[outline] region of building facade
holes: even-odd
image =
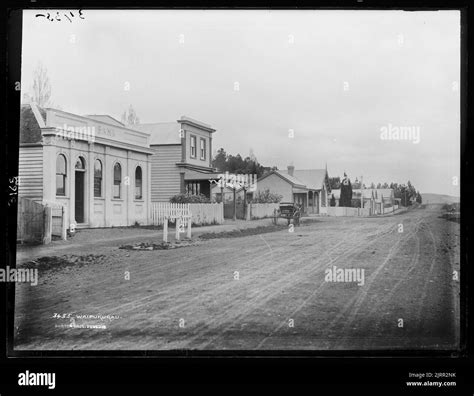
[[[330,192],[329,177],[326,169],[300,170],[295,170],[293,166],[288,166],[287,171],[279,170],[275,170],[270,172],[257,181],[257,191],[261,192],[268,190],[272,193],[278,194],[282,196],[282,202],[293,202],[301,205],[305,214],[324,214],[327,212],[328,192]]]
[[[42,109],[33,103],[21,105],[19,169],[20,184],[19,189],[19,196],[45,203],[59,203],[66,208],[65,214],[67,224],[78,228],[124,226],[148,223],[151,187],[151,157],[153,153],[149,146],[149,134],[128,128],[110,116],[100,115],[81,116],[54,109]]]
[[[171,197],[181,193],[202,194],[211,199],[211,180],[215,180],[220,176],[212,166],[212,136],[215,131],[212,127],[204,123],[182,115],[176,122],[145,124],[134,125],[134,129],[150,134],[150,147],[153,152],[151,159],[151,202],[168,202]]]

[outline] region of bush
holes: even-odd
[[[283,197],[282,195],[276,194],[270,192],[269,189],[267,189],[263,191],[258,191],[254,196],[252,200],[252,203],[279,203]]]
[[[358,208],[362,207],[361,206],[361,200],[359,199],[351,199],[351,207]]]
[[[203,194],[198,194],[196,195],[190,194],[184,193],[186,194],[178,194],[170,198],[170,203],[210,203],[210,199]]]
[[[330,205],[331,207],[335,207],[336,205],[336,201],[333,193],[332,196],[330,200]]]

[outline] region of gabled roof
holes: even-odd
[[[129,127],[137,130],[151,134],[150,135],[150,145],[167,144],[181,144],[180,129],[181,131],[181,123],[189,124],[212,133],[216,131],[211,126],[200,121],[184,116],[183,115],[180,119],[174,122],[148,123],[134,125]]]
[[[131,128],[150,134],[150,145],[165,144],[181,144],[180,129],[180,125],[176,122],[166,122],[162,123],[155,123],[139,124],[131,126]]]
[[[321,190],[324,183],[327,173],[326,169],[308,169],[306,170],[294,170],[293,176],[308,188],[315,190]],[[283,170],[279,171],[289,176],[287,170]]]
[[[42,141],[42,137],[41,128],[44,124],[46,119],[46,113],[44,109],[40,108],[34,104],[27,103],[21,105],[20,122],[20,144],[33,143],[39,143]]]
[[[84,115],[84,117],[90,118],[95,120],[114,125],[122,127],[128,127],[114,118],[108,115]]]
[[[291,176],[286,173],[286,174],[279,170],[275,170],[268,173],[262,177],[258,180],[257,179],[257,184],[259,183],[258,182],[274,174],[278,176],[288,182],[294,187],[301,188],[306,188],[305,184],[303,183],[295,177]]]

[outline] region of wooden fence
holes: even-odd
[[[164,202],[156,202],[151,204],[151,208],[150,221],[152,225],[163,225],[165,218],[167,218],[171,221],[174,222],[176,218],[184,218],[184,226],[187,226],[186,216],[190,216],[192,224],[200,225],[211,224],[221,224],[224,222],[223,209],[223,204],[221,203],[184,204]]]
[[[234,213],[234,204],[235,203],[231,202],[230,203],[226,203],[225,202],[223,212],[224,218],[229,219],[233,219]],[[243,203],[236,203],[235,207],[236,211],[236,218],[239,219],[245,219],[245,212]]]
[[[197,225],[212,224],[223,224],[224,222],[223,203],[210,203],[196,204],[192,203],[194,204],[189,204],[191,215],[192,223]]]
[[[327,207],[327,215],[330,216],[370,216],[371,214],[371,209],[367,208],[362,208],[342,207]]]
[[[279,208],[279,203],[251,203],[250,206],[250,218],[253,219],[257,219],[269,217],[272,217],[276,208],[277,211]]]
[[[47,244],[52,241],[52,236],[58,236],[65,240],[66,238],[65,209],[61,204],[53,202],[44,202],[40,203],[23,197],[19,197],[18,206],[17,235],[17,242],[22,243],[34,243]]]
[[[173,221],[179,217],[184,217],[188,216],[190,211],[189,204],[183,204],[164,202],[156,202],[151,204],[151,216],[150,221],[152,225],[163,225],[165,219],[167,218]]]
[[[45,209],[43,205],[27,198],[19,197],[18,202],[17,234],[17,242],[24,243],[43,243],[45,223]]]
[[[47,203],[47,206],[51,206],[51,224],[52,222],[51,231],[51,235],[54,236],[61,237],[61,239],[66,240],[67,238],[67,232],[66,215],[65,210],[66,212],[66,207],[60,204],[52,202],[54,203]]]

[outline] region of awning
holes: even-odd
[[[301,193],[305,194],[309,191],[307,189],[299,188],[293,188],[293,193]]]
[[[196,180],[214,180],[219,179],[219,175],[222,173],[209,173],[201,172],[190,170],[186,170],[185,173],[184,177],[185,181]]]

